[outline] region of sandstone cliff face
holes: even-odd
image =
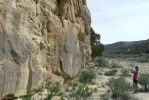
[[[25,94],[28,89],[38,88],[42,85],[53,82],[66,80],[75,76],[81,67],[84,67],[85,64],[90,61],[91,56],[90,39],[90,25],[91,21],[90,18],[90,14],[86,6],[87,5],[83,5],[82,0],[0,0],[0,98],[8,94],[15,94],[16,96]]]

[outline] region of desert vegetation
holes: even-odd
[[[140,41],[128,42],[118,42],[113,44],[105,45],[105,53],[112,54],[140,54],[138,55],[143,54],[148,54],[149,52],[149,39]]]
[[[149,70],[148,66],[149,62],[145,61],[146,62],[138,62],[138,56],[134,55],[135,56],[127,56],[122,55],[116,56],[113,55],[107,56],[108,55],[100,57],[95,57],[93,62],[90,63],[86,68],[82,69],[79,73],[74,79],[67,82],[62,85],[58,83],[52,84],[50,86],[46,87],[47,91],[47,94],[45,100],[53,100],[53,98],[57,97],[61,100],[98,100],[96,99],[105,100],[110,100],[108,99],[117,100],[143,100],[141,99],[140,99],[144,94],[148,94],[149,88],[149,75],[148,70]],[[135,91],[133,84],[131,69],[135,67],[136,65],[139,66],[139,71],[140,75],[138,83],[139,87],[136,94],[134,91]],[[36,93],[33,91],[29,91],[27,96],[23,96],[23,100],[30,100]],[[40,91],[44,91],[41,89],[37,90]],[[137,94],[139,94],[140,98],[139,98]]]
[[[94,79],[96,74],[94,70],[95,69],[93,69],[90,67],[86,69],[87,70],[82,71],[79,77],[79,81],[84,84],[89,83],[91,83],[92,79]]]
[[[104,45],[100,43],[100,37],[101,39],[100,34],[97,34],[93,29],[92,27],[91,29],[91,36],[90,40],[92,52],[92,58],[98,57],[101,56],[104,50]]]
[[[110,100],[108,99],[117,100],[140,100],[136,93],[136,88],[133,87],[133,83],[131,69],[135,67],[135,66],[139,66],[139,71],[140,75],[138,83],[139,86],[137,90],[138,94],[140,93],[146,94],[149,90],[149,75],[148,71],[149,69],[148,64],[149,66],[148,54],[105,54],[101,55],[104,49],[102,45],[99,40],[100,40],[100,35],[98,35],[92,30],[93,34],[91,38],[91,40],[93,55],[92,53],[93,61],[90,63],[84,68],[80,70],[78,75],[71,80],[68,81],[63,84],[57,83],[49,85],[46,86],[39,89],[35,90],[28,91],[27,95],[20,97],[24,100],[35,100],[33,99],[35,95],[42,95],[43,91],[45,92],[46,90],[46,96],[45,94],[44,100],[54,100],[55,98],[59,98],[59,100]],[[142,98],[142,94],[140,95]]]
[[[127,69],[123,69],[121,70],[122,76],[128,77],[129,76],[130,76],[129,70]]]
[[[118,70],[118,73],[113,78],[109,80],[108,85],[110,88],[111,93],[112,91],[111,97],[117,98],[121,98],[123,100],[132,100],[136,99],[141,100],[143,99],[139,99],[143,97],[142,96],[146,94],[147,94],[149,86],[149,74],[148,70],[149,70],[148,66],[149,62],[147,58],[148,56],[148,54],[144,54],[140,56],[139,55],[127,54],[108,54],[107,56],[107,53],[104,57],[107,59],[110,64],[111,68],[114,68]],[[139,74],[140,72],[138,84],[139,86],[137,90],[138,93],[140,97],[140,98],[136,96],[135,92],[134,94],[133,92],[137,91],[136,90],[133,86],[133,82],[131,74],[131,69],[135,67],[135,66],[139,66]],[[122,91],[118,93],[123,93],[121,94],[117,94],[117,92],[118,91]]]
[[[44,99],[47,100],[51,100],[53,96],[58,96],[59,94],[60,88],[61,88],[59,83],[57,83],[50,85],[48,88],[48,94],[46,98]]]
[[[139,84],[143,86],[144,90],[145,91],[149,91],[149,73],[145,74],[142,74],[140,75]]]
[[[129,90],[130,92],[131,87],[130,83],[128,83],[124,77],[114,78],[114,77],[110,79],[108,83],[108,87],[109,85],[111,92],[112,90],[112,98],[119,98],[126,99],[127,98],[128,100],[129,97],[127,93]]]

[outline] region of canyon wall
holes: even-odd
[[[27,90],[33,89],[37,89],[43,85],[48,84],[55,82],[62,82],[68,80],[72,78],[77,74],[81,67],[84,67],[91,59],[90,34],[90,25],[91,21],[90,17],[90,13],[86,5],[87,4],[83,4],[82,0],[0,0],[0,98],[8,94],[15,94],[15,96],[19,96],[25,94]]]

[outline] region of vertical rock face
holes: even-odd
[[[66,80],[75,76],[79,70],[83,66],[90,61],[91,56],[90,39],[90,14],[86,6],[87,5],[83,5],[82,0],[0,0],[0,98],[8,94],[15,94],[16,96],[25,94],[28,89],[32,89],[37,88],[44,84],[49,84],[52,82]]]

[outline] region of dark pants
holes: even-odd
[[[133,79],[133,85],[135,89],[138,89],[138,80]]]

